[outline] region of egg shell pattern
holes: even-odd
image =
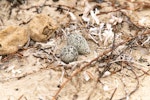
[[[66,63],[72,62],[76,60],[77,60],[78,56],[78,52],[76,48],[73,46],[69,45],[69,46],[64,47],[61,52],[60,55],[61,60]]]
[[[75,34],[72,34],[68,35],[67,41],[67,45],[71,45],[77,48],[79,54],[86,54],[90,53],[90,49],[88,44],[86,40],[82,35],[74,33]]]

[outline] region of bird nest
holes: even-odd
[[[150,58],[149,54],[150,42],[150,22],[149,11],[150,1],[139,0],[135,1],[118,0],[114,1],[110,0],[69,0],[71,1],[63,0],[52,0],[39,0],[35,1],[23,0],[4,0],[0,1],[1,5],[0,20],[0,44],[1,64],[0,62],[1,74],[0,81],[1,91],[0,95],[2,99],[25,100],[34,100],[38,99],[43,100],[98,100],[116,100],[129,99],[133,100],[141,98],[142,99],[148,99],[149,88]],[[67,64],[63,59],[64,56],[67,60]],[[70,58],[75,55],[72,60],[68,60]],[[88,51],[85,53],[81,50]],[[66,45],[67,47],[63,50]],[[71,54],[68,56],[64,55]]]

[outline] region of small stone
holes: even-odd
[[[57,30],[58,27],[56,22],[55,21],[55,20],[48,16],[43,14],[39,14],[37,15],[30,21],[28,25],[28,29],[30,34],[31,39],[37,42],[44,42],[51,38],[56,30]]]
[[[77,60],[78,56],[78,52],[76,48],[73,46],[69,45],[69,46],[64,47],[61,52],[60,55],[61,60],[66,63],[72,62],[76,60]]]
[[[78,34],[70,34],[69,36],[68,34],[67,45],[71,45],[77,48],[79,54],[86,54],[90,53],[90,49],[88,44],[86,40],[82,35]]]
[[[7,27],[7,28],[0,31],[0,55],[5,55],[17,52],[19,49],[23,49],[22,48],[27,42],[29,38],[29,35],[25,27],[14,26],[11,26]]]

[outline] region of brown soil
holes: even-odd
[[[94,2],[97,0],[95,0],[88,2],[88,0],[60,0],[56,2],[49,0],[27,0],[25,4],[19,4],[13,7],[13,4],[5,0],[0,0],[0,31],[10,26],[14,26],[27,27],[30,22],[38,13],[47,15],[57,22],[58,29],[48,41],[44,42],[36,42],[31,40],[22,48],[21,48],[16,52],[12,54],[4,55],[1,56],[0,68],[1,66],[0,75],[0,87],[1,89],[0,94],[1,100],[120,100],[124,99],[129,100],[149,100],[150,84],[150,78],[149,74],[150,66],[150,28],[150,0],[105,0],[101,3]],[[88,55],[79,55],[78,60],[67,64],[63,63],[58,56],[61,50],[66,44],[67,35],[74,32],[83,35],[86,39],[90,47],[91,51]],[[98,10],[97,15],[94,15],[94,8]],[[102,26],[100,34],[100,26]],[[84,16],[87,20],[83,18]]]

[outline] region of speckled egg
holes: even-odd
[[[66,63],[72,62],[76,60],[77,60],[78,56],[78,52],[76,48],[73,46],[70,45],[65,47],[61,50],[60,56],[61,60]]]
[[[79,54],[86,54],[90,53],[90,49],[88,44],[86,40],[82,35],[74,33],[75,34],[71,33],[73,34],[68,35],[67,41],[67,45],[71,45],[77,48]]]

